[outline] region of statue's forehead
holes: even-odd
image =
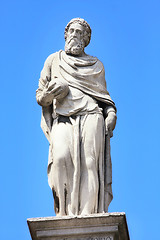
[[[74,23],[72,23],[69,28],[70,29],[77,29],[83,31],[84,29],[82,25],[76,22]]]

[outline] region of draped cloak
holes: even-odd
[[[106,88],[105,75],[103,64],[95,57],[87,55],[83,57],[78,57],[67,55],[64,51],[60,50],[60,51],[56,53],[49,56],[51,60],[51,74],[50,78],[47,78],[48,81],[55,79],[56,82],[60,80],[68,84],[69,87],[72,87],[77,89],[97,100],[97,101],[103,108],[111,106],[116,110],[115,105],[110,96]],[[104,149],[104,161],[99,172],[103,176],[99,176],[99,179],[103,179],[104,183],[103,187],[99,188],[99,196],[103,196],[103,201],[102,206],[97,212],[108,212],[108,207],[113,197],[112,194],[112,167],[110,153],[110,140],[109,136],[105,138]],[[55,113],[56,100],[54,100],[54,103],[46,107],[42,106],[42,113],[41,126],[44,133],[50,143],[51,143],[50,135],[53,121],[53,116]],[[50,145],[48,167],[48,173],[49,183],[51,182],[50,179],[51,178],[50,171],[52,164],[54,160],[51,153],[52,152],[51,145]],[[44,80],[40,78],[39,85],[39,89],[42,89],[44,85]],[[50,183],[51,189],[52,187]]]

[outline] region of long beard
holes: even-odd
[[[65,51],[67,54],[76,55],[74,56],[79,55],[84,51],[84,43],[82,39],[81,41],[75,38],[70,38],[72,39],[67,39],[65,45]]]

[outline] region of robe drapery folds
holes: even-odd
[[[68,84],[69,87],[72,87],[77,89],[97,100],[98,103],[102,104],[103,107],[112,106],[116,112],[116,107],[109,94],[106,88],[105,75],[103,64],[96,58],[88,55],[79,58],[74,56],[67,55],[63,50],[49,56],[50,66],[50,75],[45,79],[40,78],[39,85],[39,89],[42,90],[47,81],[49,81],[55,78],[55,81],[63,81]],[[108,211],[108,207],[112,199],[112,167],[110,153],[110,138],[105,136],[105,131],[104,129],[102,140],[102,155],[99,160],[98,166],[97,168],[99,181],[98,206],[96,212],[104,212]],[[54,107],[55,103],[45,107],[42,106],[42,113],[41,126],[47,138],[50,143],[49,158],[48,165],[48,176],[49,184],[52,189],[56,186],[52,182],[52,174],[54,174],[54,169],[52,169],[54,159],[53,158],[52,151],[53,143],[52,145],[51,134],[52,126],[54,126],[53,121],[53,117]],[[78,153],[74,153],[77,159],[76,168],[78,178],[76,178],[76,184],[79,184],[80,180],[80,153],[76,152]],[[79,186],[74,185],[74,187],[78,192]],[[75,139],[76,144],[80,144],[79,140]],[[72,116],[68,116],[71,118],[71,122],[73,121]],[[78,151],[80,151],[80,147],[78,147]]]

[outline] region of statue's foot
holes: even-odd
[[[88,209],[84,209],[80,214],[80,215],[84,216],[93,214],[93,211],[92,211]]]
[[[67,215],[64,213],[58,213],[57,212],[56,217],[62,217]]]
[[[91,215],[91,213],[83,212],[79,215],[84,216]]]
[[[68,215],[69,216],[73,217],[74,215],[74,217],[78,215],[76,214],[71,213],[73,212],[69,212]]]

